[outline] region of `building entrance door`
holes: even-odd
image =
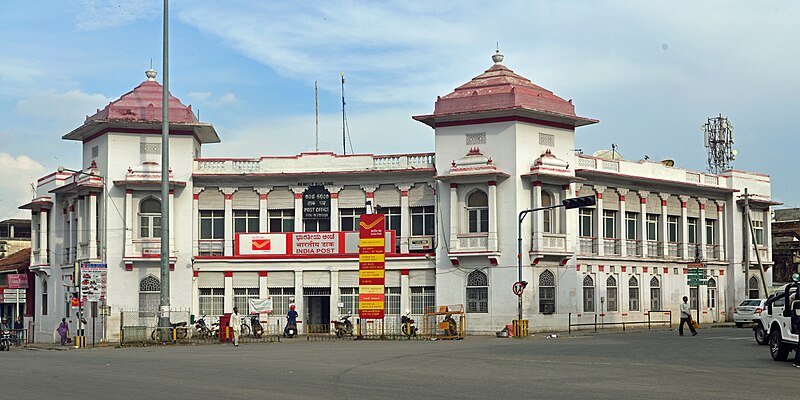
[[[304,295],[305,313],[304,317],[305,323],[306,333],[312,332],[317,333],[325,333],[329,332],[330,324],[330,288],[304,288]]]

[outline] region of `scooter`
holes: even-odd
[[[2,331],[4,332],[0,332],[0,351],[9,351],[11,346],[12,338],[12,332],[10,331]]]
[[[416,337],[417,332],[417,328],[414,324],[415,322],[409,315],[408,311],[405,315],[401,316],[401,330],[403,334],[407,337]]]
[[[259,315],[255,314],[257,315],[251,315],[250,320],[251,329],[253,334],[256,338],[260,338],[264,332],[259,320]]]
[[[341,338],[347,335],[353,336],[353,325],[351,321],[350,322],[351,315],[343,315],[339,321],[333,321],[334,326],[334,330],[338,338]]]
[[[297,323],[295,322],[288,322],[285,328],[283,336],[289,338],[297,337],[298,333],[297,328]]]

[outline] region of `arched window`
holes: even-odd
[[[614,276],[610,275],[607,279],[606,285],[607,293],[607,311],[618,311],[618,295],[617,282]]]
[[[554,226],[554,209],[542,210],[543,228],[543,233],[552,233],[555,231]],[[542,190],[541,195],[541,207],[547,207],[553,205],[553,201],[552,196],[548,193]]]
[[[661,292],[660,283],[657,277],[654,276],[650,281],[650,311],[660,311],[662,307],[661,304]]]
[[[751,276],[749,280],[748,287],[748,295],[750,299],[756,299],[760,298],[759,282],[757,278],[755,276]]]
[[[708,308],[713,309],[717,307],[716,303],[717,295],[717,284],[715,278],[709,278],[707,284],[707,290],[708,294],[707,298],[708,300],[707,304]]]
[[[159,200],[152,198],[144,199],[140,204],[139,216],[140,218],[140,238],[159,238],[161,233],[161,204]]]
[[[485,273],[476,269],[470,273],[467,278],[466,296],[467,300],[467,313],[488,313],[488,279]]]
[[[586,275],[583,280],[583,312],[595,312],[595,304],[594,283],[592,277],[588,275]]]
[[[468,219],[468,229],[469,233],[484,233],[488,232],[488,197],[486,193],[480,190],[477,190],[470,194],[467,199]]]
[[[634,275],[628,280],[629,298],[629,311],[639,311],[639,285],[638,280]]]
[[[160,280],[152,275],[148,275],[139,282],[139,307],[140,315],[144,317],[147,316],[155,316],[160,304]]]
[[[555,312],[555,279],[553,274],[550,270],[546,270],[539,275],[539,311],[544,314],[551,314]]]

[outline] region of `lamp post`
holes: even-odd
[[[566,209],[592,206],[596,204],[595,195],[564,199],[561,204],[522,210],[518,216],[518,235],[517,239],[518,245],[518,282],[523,285],[523,290],[526,285],[522,276],[523,271],[522,266],[522,224],[528,213],[564,207]],[[517,330],[521,331],[520,325],[522,322],[523,314],[522,291],[518,293],[518,322],[516,326]],[[519,337],[519,332],[515,332],[515,337]]]
[[[105,214],[107,205],[108,198],[107,193],[106,180],[104,176],[93,173],[88,173],[81,170],[74,170],[60,166],[56,169],[60,173],[67,171],[73,173],[74,180],[77,185],[77,176],[84,175],[90,177],[99,178],[102,186],[103,198],[101,205],[100,212],[102,224],[101,240],[102,246],[98,248],[99,256],[101,263],[106,264],[107,250],[107,219]],[[75,288],[78,294],[78,335],[82,341],[81,343],[76,343],[76,346],[85,347],[84,322],[84,309],[82,299],[82,294],[80,285],[81,277],[81,272],[80,263],[77,259],[77,253],[74,263],[74,282]],[[91,258],[91,253],[87,258]],[[105,337],[101,338],[104,342]]]

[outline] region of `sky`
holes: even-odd
[[[800,207],[800,187],[793,164],[800,142],[790,116],[798,112],[797,95],[800,91],[799,1],[503,1],[338,1],[332,2],[200,0],[170,1],[170,92],[215,126],[223,143],[204,146],[204,157],[253,157],[314,151],[314,81],[319,85],[320,151],[342,152],[341,73],[345,74],[346,111],[353,152],[383,154],[433,151],[433,130],[410,117],[432,112],[435,100],[489,68],[498,43],[506,66],[575,104],[577,115],[598,119],[601,123],[577,129],[576,145],[586,154],[615,145],[626,159],[675,159],[676,166],[705,172],[707,157],[700,126],[718,113],[728,117],[734,126],[735,169],[770,174],[774,199],[788,206]],[[80,143],[60,139],[89,116],[145,80],[144,71],[150,67],[162,71],[162,2],[158,0],[30,0],[5,6],[0,18],[0,219],[24,215],[16,208],[31,198],[31,182],[58,167],[80,168]]]

